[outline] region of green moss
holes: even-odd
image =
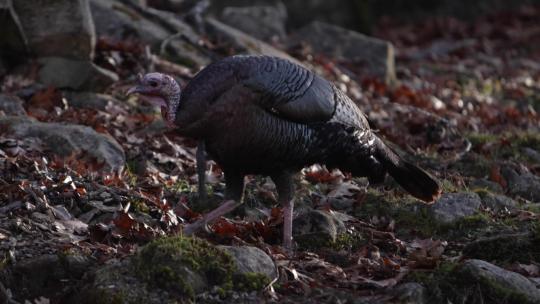
[[[148,213],[149,211],[149,207],[147,206],[145,201],[141,199],[134,199],[130,201],[131,206],[133,210],[134,211],[144,213]]]
[[[132,263],[136,275],[149,285],[166,290],[175,295],[185,299],[193,299],[196,293],[203,285],[213,287],[224,298],[229,290],[248,291],[260,290],[270,283],[270,279],[265,274],[251,273],[240,274],[231,256],[226,252],[201,239],[177,236],[163,238],[155,240],[148,244],[133,258]]]
[[[339,251],[340,250],[355,250],[359,248],[366,243],[365,240],[360,233],[343,233],[337,235],[335,239],[331,239],[328,235],[324,234],[315,234],[305,235],[302,237],[296,237],[295,240],[298,244],[301,249],[308,250],[315,250],[323,248],[327,248]]]
[[[256,291],[261,290],[268,285],[271,281],[269,277],[265,275],[260,273],[248,272],[249,273],[237,274],[234,275],[234,290],[241,291]]]
[[[499,140],[499,136],[493,134],[479,133],[470,133],[466,135],[466,137],[471,143],[473,147],[476,147],[484,145],[484,144],[497,142]]]
[[[154,241],[146,245],[133,260],[133,266],[137,275],[150,284],[179,294],[186,297],[191,298],[195,295],[192,284],[196,284],[197,278],[205,279],[210,286],[222,286],[227,289],[232,288],[232,276],[236,270],[236,266],[229,254],[200,239],[178,236],[162,238]]]
[[[540,243],[534,233],[521,233],[519,234],[515,234],[499,235],[494,237],[482,239],[468,244],[463,250],[463,254],[468,257],[490,261],[496,261],[504,264],[516,262],[525,263],[527,264],[533,261],[540,261]]]
[[[522,151],[523,148],[530,148],[540,152],[540,134],[536,133],[518,132],[511,133],[509,132],[501,135],[497,135],[482,133],[471,133],[466,136],[473,146],[473,149],[479,149],[484,145],[491,144],[490,148],[485,152],[490,154],[492,159],[513,159],[523,161],[531,161]]]

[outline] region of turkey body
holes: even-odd
[[[270,176],[276,185],[279,201],[283,205],[284,221],[284,246],[290,249],[292,242],[292,227],[294,186],[292,175],[305,166],[317,163],[349,172],[356,176],[367,176],[371,182],[382,182],[388,172],[406,191],[425,202],[433,202],[440,194],[440,188],[437,182],[423,170],[401,158],[371,131],[364,115],[351,99],[334,85],[303,67],[286,60],[267,56],[234,56],[211,64],[196,75],[182,92],[176,113],[174,123],[181,134],[197,139],[205,145],[208,153],[222,168],[225,174],[227,202],[208,214],[202,219],[184,228],[184,233],[189,234],[235,208],[241,201],[244,188],[244,176],[248,174],[258,174]],[[205,172],[198,171],[200,176]]]
[[[331,83],[300,66],[280,58],[261,56],[234,56],[215,63],[202,70],[184,89],[176,116],[176,124],[182,134],[205,140],[207,152],[223,167],[225,173],[232,172],[239,175],[260,174],[272,176],[287,172],[295,172],[308,165],[318,163],[348,171],[357,176],[366,176],[379,181],[387,171],[376,157],[377,147],[382,143],[372,132],[363,114],[353,101]]]

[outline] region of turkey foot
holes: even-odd
[[[232,211],[240,205],[241,205],[241,202],[237,202],[234,200],[227,200],[222,205],[203,216],[203,218],[195,222],[184,227],[183,232],[184,235],[191,235],[207,225],[213,222],[220,217]]]

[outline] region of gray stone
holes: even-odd
[[[39,61],[42,66],[38,74],[39,81],[44,84],[60,88],[66,88],[80,90],[91,90],[102,91],[115,82],[119,80],[118,75],[112,72],[97,66],[90,61],[73,60],[59,57],[42,57]]]
[[[281,3],[276,6],[261,6],[239,7],[226,7],[221,14],[221,21],[254,37],[261,40],[268,41],[282,40],[286,37],[285,25],[287,14],[285,6]]]
[[[4,273],[4,278],[0,273],[0,279],[14,294],[14,299],[23,303],[27,300],[32,300],[40,296],[49,297],[58,296],[66,281],[79,280],[92,265],[91,260],[85,257],[77,255],[67,255],[63,256],[53,255],[42,255],[37,257],[20,262],[10,268],[8,272]]]
[[[110,95],[90,92],[64,91],[64,95],[67,100],[68,104],[73,107],[79,108],[103,110],[106,110],[106,106],[111,102],[116,103],[120,103],[120,101]]]
[[[532,161],[537,164],[540,164],[540,152],[532,148],[526,147],[525,147],[520,150],[523,152],[524,156],[525,155]]]
[[[302,214],[295,219],[293,223],[293,233],[294,239],[302,243],[309,244],[309,243],[318,244],[326,242],[334,242],[339,234],[343,233],[346,231],[344,223],[332,214],[331,213],[319,210],[311,210]]]
[[[124,3],[114,0],[90,0],[92,12],[98,36],[109,37],[121,41],[128,39],[134,39],[149,45],[154,53],[157,53],[165,56],[172,60],[180,62],[187,65],[199,67],[206,65],[212,61],[203,51],[198,48],[199,37],[191,28],[191,27],[180,20],[173,14],[159,11],[148,8],[143,10],[135,4],[125,5],[128,3]]]
[[[396,81],[395,69],[394,48],[390,42],[385,41],[364,35],[354,31],[318,21],[315,21],[295,32],[290,36],[288,45],[293,48],[302,43],[306,44],[312,49],[314,53],[322,54],[335,59],[343,61],[350,61],[365,65],[369,74],[379,77],[390,83]]]
[[[468,193],[465,192],[461,193],[444,193],[439,200],[431,207],[431,211],[435,220],[442,224],[451,224],[465,217],[471,216],[477,213],[481,206],[481,200],[477,193]]]
[[[74,303],[85,304],[114,302],[121,298],[121,303],[147,303],[151,304],[168,303],[174,303],[178,301],[173,295],[159,288],[154,288],[149,284],[141,280],[136,275],[128,258],[123,260],[111,260],[105,265],[96,270],[92,274],[92,280],[81,288],[76,290],[76,294],[65,303]]]
[[[504,210],[514,210],[518,207],[518,203],[512,199],[504,195],[490,193],[488,192],[481,194],[481,199],[484,206],[489,208],[494,211],[497,212]]]
[[[4,94],[0,94],[0,112],[2,112],[6,115],[11,116],[26,116],[26,112],[23,106],[23,101],[19,98],[17,96]]]
[[[485,261],[473,259],[464,262],[460,270],[461,274],[470,278],[482,288],[484,294],[490,298],[506,297],[506,303],[526,303],[540,303],[540,291],[535,284],[525,277],[517,273],[506,270]]]
[[[519,196],[528,200],[535,202],[540,202],[540,177],[533,174],[526,168],[522,166],[507,165],[507,166],[502,167],[501,172],[503,176],[508,183],[508,193],[514,196]]]
[[[426,288],[420,284],[413,282],[408,282],[410,283],[405,283],[397,286],[393,289],[391,293],[393,297],[391,303],[410,304],[421,304],[428,303],[428,293]]]
[[[57,56],[80,60],[92,60],[96,39],[92,20],[88,0],[17,0],[12,2],[14,10],[20,19],[22,27],[27,39],[29,48],[31,52],[39,57]]]
[[[265,252],[260,249],[256,247],[248,246],[242,246],[238,247],[234,246],[217,246],[221,249],[224,250],[230,254],[234,260],[238,268],[238,272],[242,274],[253,272],[256,273],[261,273],[266,275],[271,279],[277,278],[277,271],[274,263],[272,259]]]
[[[206,18],[206,25],[209,35],[213,37],[217,42],[219,44],[230,44],[237,52],[251,54],[258,54],[274,56],[284,58],[296,63],[300,63],[298,61],[284,52],[277,49],[266,43],[248,35],[245,33],[227,25],[213,18]]]
[[[35,138],[40,139],[43,144],[49,149],[60,156],[67,156],[84,152],[85,154],[102,162],[111,170],[119,170],[124,166],[125,162],[124,150],[112,137],[98,133],[93,129],[86,126],[55,123],[45,123],[21,117],[5,117],[0,119],[0,127],[5,130],[11,135],[20,139]]]

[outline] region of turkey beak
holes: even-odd
[[[139,86],[135,86],[133,87],[132,87],[126,92],[126,96],[128,96],[136,93],[140,93],[144,92],[144,88],[143,88]]]

